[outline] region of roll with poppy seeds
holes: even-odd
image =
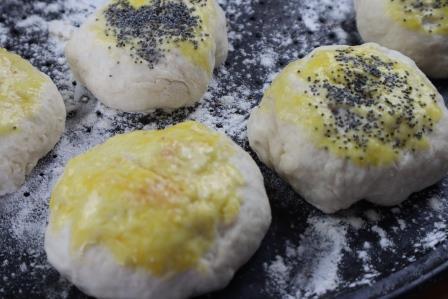
[[[412,193],[434,184],[444,176],[448,169],[448,112],[441,95],[411,59],[395,51],[370,43],[359,46],[330,46],[317,48],[304,58],[291,63],[278,75],[266,92],[259,107],[252,111],[248,125],[248,133],[250,144],[262,161],[275,170],[299,193],[310,203],[325,212],[330,213],[347,208],[362,199],[381,205],[391,206],[402,202]]]
[[[444,78],[448,77],[448,0],[355,0],[357,24],[360,34],[365,41],[378,43],[384,46],[401,52],[414,60],[421,70],[431,77],[438,78]]]
[[[160,108],[168,110],[192,105],[200,100],[206,91],[215,67],[223,63],[226,59],[228,51],[228,43],[225,14],[215,0],[109,0],[101,7],[73,34],[65,49],[66,56],[75,78],[86,87],[104,104],[116,109],[129,112],[145,112]]]
[[[260,170],[249,154],[243,150],[227,137],[195,122],[188,122],[158,131],[138,131],[116,136],[70,161],[52,193],[50,204],[51,214],[45,237],[45,248],[49,261],[59,272],[87,294],[100,298],[119,298],[166,299],[187,298],[225,287],[236,272],[257,250],[271,222],[271,213]]]

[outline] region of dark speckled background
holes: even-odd
[[[365,202],[339,214],[335,218],[356,217],[366,220],[367,224],[360,229],[348,229],[347,237],[349,250],[345,250],[338,271],[341,278],[335,290],[320,297],[325,298],[370,298],[394,296],[418,285],[445,269],[448,259],[448,241],[439,242],[435,248],[416,247],[429,232],[433,231],[435,222],[444,223],[448,222],[448,178],[441,183],[415,195],[399,207],[400,217],[406,220],[406,228],[398,231],[391,229],[397,226],[397,215],[391,209],[375,207]],[[274,69],[278,70],[290,61],[302,56],[316,46],[342,42],[356,45],[360,40],[356,31],[354,17],[335,23],[328,15],[334,7],[327,6],[319,19],[322,25],[319,31],[309,30],[303,23],[302,14],[308,10],[310,1],[266,0],[252,2],[253,11],[247,14],[245,9],[236,14],[228,13],[230,28],[242,34],[242,38],[233,42],[234,51],[230,53],[226,66],[232,77],[216,74],[222,88],[214,92],[216,96],[224,95],[241,82],[254,92],[246,98],[254,107],[261,97],[261,89],[266,79],[266,69],[261,66],[254,64],[248,66],[243,63],[244,59],[256,57],[259,53],[256,46],[261,40],[279,53]],[[273,173],[259,163],[265,176],[266,188],[271,201],[273,216],[272,225],[260,249],[246,266],[240,270],[227,289],[204,297],[225,299],[280,298],[281,294],[267,288],[268,277],[263,264],[274,260],[276,255],[284,253],[287,240],[294,246],[300,245],[302,235],[308,226],[307,218],[324,215],[307,204]],[[7,201],[14,200],[6,196],[0,203],[0,298],[44,298],[53,297],[86,298],[83,294],[71,286],[46,264],[43,251],[28,250],[22,246],[16,246],[18,241],[11,233],[8,227],[16,209],[5,209]],[[74,90],[69,81],[60,79],[66,72],[66,66],[57,62],[51,47],[47,46],[48,32],[44,30],[35,30],[16,26],[17,22],[33,14],[40,14],[46,21],[58,19],[67,12],[62,4],[60,10],[47,13],[43,10],[36,9],[32,0],[0,0],[0,24],[7,29],[0,40],[1,46],[19,53],[53,78],[62,90]],[[145,116],[141,115],[122,114],[110,130],[111,135],[129,128],[156,122],[158,127],[184,120],[195,108],[177,110],[173,115],[159,112]],[[369,241],[373,246],[370,250],[371,263],[378,273],[370,285],[349,286],[362,274],[362,265],[355,252],[362,249],[365,241]],[[366,219],[365,210],[373,210],[380,215],[380,220],[374,224],[383,229],[394,244],[393,250],[384,250],[380,247],[377,234],[372,231],[372,225]],[[39,184],[39,175],[45,177],[45,172],[57,157],[55,153],[51,153],[39,165],[31,176],[33,182],[24,187],[30,189],[31,197],[22,190],[24,202],[33,199],[33,184]],[[92,104],[86,104],[68,114],[68,131],[82,118],[89,114],[100,115]],[[209,113],[219,119],[224,108],[211,102],[207,104]],[[427,199],[438,196],[442,208],[437,212],[430,208]],[[448,98],[448,81],[435,81],[435,86]],[[334,32],[334,28],[342,29],[348,35],[342,39]],[[305,260],[292,265],[299,271],[307,266]],[[289,293],[294,293],[296,286],[292,281],[285,287]],[[232,135],[237,142],[247,149],[247,141]],[[292,40],[292,45],[283,43],[279,36]],[[46,204],[35,214],[46,214]],[[27,265],[27,271],[16,271],[22,264]],[[40,2],[48,4],[64,1],[46,0]],[[215,125],[218,129],[226,126],[218,121]],[[242,116],[248,116],[248,111],[238,111]],[[244,24],[244,30],[240,31],[240,24]],[[243,75],[251,73],[250,79]],[[310,261],[314,258],[310,251]],[[8,275],[14,271],[15,276]]]

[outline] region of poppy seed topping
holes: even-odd
[[[341,47],[333,49],[324,48],[316,51],[306,60],[299,60],[290,64],[277,78],[267,92],[263,103],[273,99],[275,103],[275,110],[282,120],[294,123],[306,128],[319,148],[327,150],[341,157],[349,159],[360,165],[371,165],[378,166],[393,163],[403,151],[412,152],[427,149],[429,145],[427,137],[431,133],[442,114],[437,101],[437,91],[422,73],[416,71],[410,66],[386,54],[373,44],[354,47]]]
[[[388,12],[391,17],[405,27],[412,30],[425,32],[431,34],[448,34],[448,0],[388,0]]]
[[[208,0],[191,0],[187,1],[179,0],[117,0],[106,6],[101,16],[95,21],[104,27],[103,32],[106,38],[114,38],[114,47],[130,49],[132,59],[137,64],[146,63],[151,69],[161,61],[172,48],[178,48],[182,50],[188,48],[190,52],[195,51],[206,43],[209,36],[203,10],[207,8]]]

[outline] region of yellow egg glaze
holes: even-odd
[[[107,247],[120,264],[137,268],[143,268],[157,276],[183,271],[192,268],[201,268],[199,260],[213,245],[218,227],[232,224],[239,214],[240,204],[238,190],[244,183],[243,177],[229,160],[235,153],[233,145],[219,134],[196,122],[188,122],[160,131],[139,131],[117,136],[90,151],[71,160],[68,164],[61,179],[53,191],[50,204],[51,210],[51,228],[58,231],[67,225],[71,225],[71,239],[72,249],[76,251],[95,245]]]
[[[138,9],[143,6],[150,4],[153,1],[151,0],[129,0],[130,5],[131,5],[136,9]]]
[[[46,81],[46,77],[28,62],[17,55],[9,52],[4,49],[0,48],[0,135],[9,134],[14,132],[20,130],[21,122],[24,119],[31,116],[35,112],[39,105],[37,100],[43,85]]]
[[[213,0],[187,0],[177,1],[169,0],[162,3],[183,3],[191,10],[191,14],[199,19],[199,26],[195,27],[192,38],[194,41],[171,38],[164,38],[160,45],[162,54],[177,49],[186,58],[195,65],[206,71],[211,75],[213,70],[214,65],[212,65],[214,43],[213,42],[214,35],[212,22],[217,18],[216,6]],[[117,29],[107,25],[108,23],[105,16],[105,11],[112,5],[119,3],[128,3],[134,10],[133,15],[137,16],[146,7],[153,5],[154,0],[113,0],[96,15],[96,20],[89,29],[93,30],[102,41],[108,44],[115,45],[119,43],[116,33]],[[140,38],[134,38],[126,41],[125,48],[131,51],[139,47],[139,43],[143,40]],[[133,56],[137,63],[144,63],[143,59],[133,52]],[[150,16],[147,22],[151,22]],[[145,23],[140,26],[144,27]]]
[[[403,26],[411,30],[425,32],[431,34],[437,34],[444,35],[448,34],[448,0],[387,0],[387,12],[392,18]]]
[[[356,47],[342,47],[338,50],[319,49],[307,60],[299,60],[288,65],[274,81],[266,93],[261,105],[261,111],[267,112],[270,101],[274,101],[275,112],[281,120],[299,125],[305,129],[318,148],[327,150],[340,157],[350,159],[360,166],[377,166],[390,165],[398,159],[400,152],[424,150],[429,146],[427,135],[432,131],[432,127],[440,120],[442,113],[436,99],[437,91],[422,74],[416,72],[410,67],[387,56],[370,44]]]
[[[181,42],[173,46],[179,48],[179,49],[185,57],[204,70],[205,70],[211,75],[213,71],[213,66],[211,62],[212,56],[212,47],[215,46],[212,39],[214,35],[212,31],[212,20],[216,20],[217,16],[215,5],[211,0],[207,0],[206,6],[200,6],[197,11],[197,15],[202,21],[202,28],[197,28],[195,32],[196,36],[201,38],[201,40],[196,48],[192,43],[188,42]],[[190,1],[188,6],[192,6],[191,1]]]

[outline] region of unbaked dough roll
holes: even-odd
[[[49,77],[39,71],[28,62],[17,55],[0,48],[0,196],[16,191],[25,182],[25,176],[30,173],[40,159],[46,155],[56,144],[64,131],[66,111],[63,100],[57,88]]]
[[[373,44],[366,44],[358,47],[340,46],[321,47],[315,50],[303,59],[291,63],[281,72],[266,92],[260,106],[252,112],[248,126],[249,143],[263,161],[282,175],[307,201],[328,214],[345,208],[362,199],[388,206],[400,203],[412,193],[435,183],[445,175],[448,169],[448,114],[442,97],[433,85],[411,60],[398,52]]]
[[[361,35],[365,41],[378,43],[386,47],[399,51],[413,59],[417,64],[428,76],[436,78],[444,78],[448,77],[448,1],[444,0],[440,1],[432,0],[427,1],[415,0],[355,0],[358,28]]]
[[[100,298],[119,298],[164,299],[185,298],[222,288],[228,284],[237,269],[247,261],[257,249],[269,226],[271,219],[270,207],[263,183],[263,178],[257,166],[250,156],[227,137],[213,131],[198,123],[187,122],[159,131],[139,131],[117,136],[70,161],[52,194],[50,205],[51,215],[45,238],[45,248],[50,263],[61,273],[87,294]]]
[[[157,108],[172,109],[194,104],[201,99],[207,88],[215,67],[225,61],[228,51],[228,42],[225,15],[215,0],[111,0],[96,11],[73,35],[66,47],[66,56],[76,78],[84,85],[102,102],[108,106],[128,112],[146,112]]]

